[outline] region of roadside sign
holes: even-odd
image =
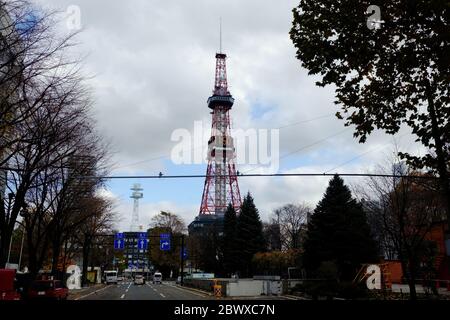
[[[147,237],[147,233],[143,232],[140,232],[138,236],[140,240],[141,239],[146,239]]]
[[[119,250],[123,250],[124,248],[125,241],[124,240],[124,234],[122,233],[117,233],[115,234],[114,243],[114,249]]]
[[[169,251],[171,248],[170,238],[168,239],[160,239],[160,250],[165,251]]]
[[[138,240],[138,249],[142,250],[144,249],[148,249],[148,245],[149,241],[148,239],[142,239],[142,238]]]
[[[163,239],[170,239],[171,237],[171,235],[169,234],[160,234],[160,238]]]
[[[183,259],[183,260],[187,260],[188,258],[188,253],[187,248],[183,248],[185,249],[182,251],[180,251],[180,255],[182,255]]]
[[[125,243],[123,239],[115,239],[114,242],[114,249],[119,250],[123,250],[124,248],[124,243]]]

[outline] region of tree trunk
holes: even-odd
[[[82,287],[85,287],[87,284],[87,274],[89,262],[90,246],[90,239],[86,236],[84,237],[86,237],[83,243],[83,247],[82,251],[83,259],[82,274],[81,283]]]
[[[59,259],[61,251],[61,245],[59,239],[53,239],[52,244],[52,264],[51,271],[54,276],[58,274],[59,272],[58,267]]]
[[[408,283],[410,291],[410,300],[415,301],[417,300],[416,284],[415,277],[415,273],[410,271],[410,275],[408,281]]]
[[[7,226],[2,226],[2,230],[0,242],[0,268],[4,268],[7,262],[8,251],[9,249],[9,244],[11,240],[12,234]]]
[[[408,283],[410,291],[410,300],[414,301],[417,300],[416,284],[417,270],[417,265],[416,260],[413,256],[408,259],[408,267],[407,265],[408,273]]]

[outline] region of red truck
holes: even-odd
[[[20,300],[20,295],[15,289],[15,278],[16,272],[15,270],[5,269],[0,269],[0,300]]]

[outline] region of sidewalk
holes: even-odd
[[[69,290],[69,293],[68,300],[75,300],[83,296],[87,295],[103,288],[107,286],[104,284],[96,284],[91,286],[76,290]]]

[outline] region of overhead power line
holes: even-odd
[[[431,180],[438,179],[438,177],[430,176],[403,175],[387,174],[354,173],[278,173],[274,174],[239,174],[234,177],[243,178],[249,178],[272,177],[332,177],[336,175],[343,177],[374,177],[397,178],[423,179],[427,179]],[[157,180],[162,179],[187,179],[206,178],[212,176],[204,175],[165,175],[161,174],[159,175],[138,175],[134,176],[130,175],[120,176],[104,176],[84,177],[82,178],[89,179],[119,180],[128,179],[153,179]],[[226,177],[224,176],[217,176],[220,177]]]

